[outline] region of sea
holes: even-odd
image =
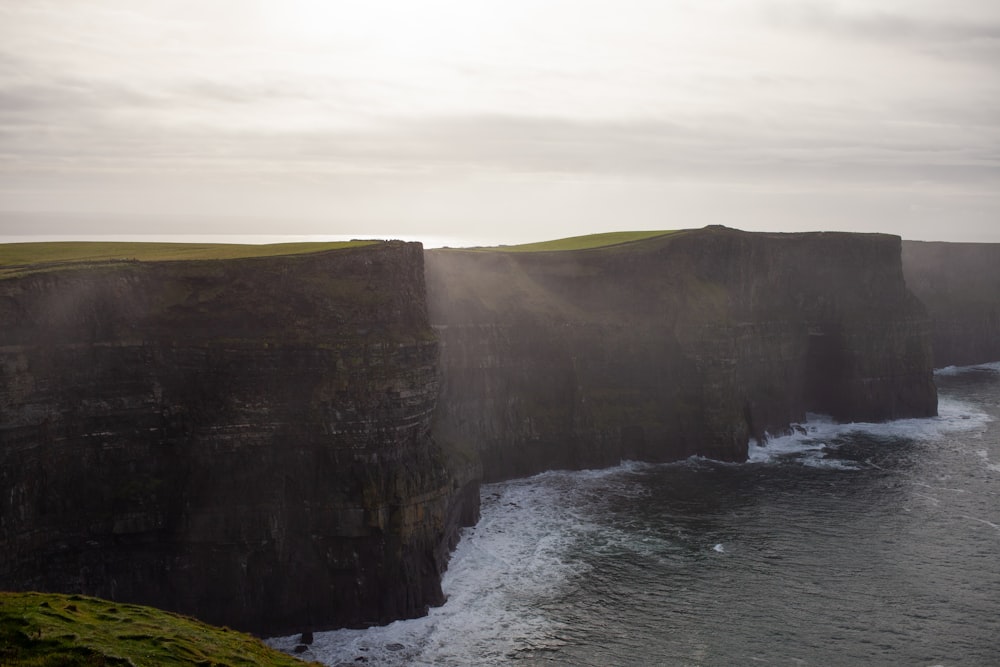
[[[572,472],[557,471],[482,487],[482,520],[464,532],[442,583],[449,600],[424,617],[366,629],[317,633],[302,657],[334,666],[486,665],[565,666],[656,665],[845,665],[1000,666],[1000,363],[938,370],[939,417],[877,424],[838,424],[814,414],[791,434],[752,447],[746,464],[726,464],[698,458],[664,466],[630,462],[609,469]],[[269,639],[270,645],[292,653],[300,638],[296,636]]]

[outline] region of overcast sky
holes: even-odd
[[[0,237],[37,234],[293,234],[409,237],[509,243],[620,229],[673,229],[718,224],[753,230],[845,230],[889,232],[911,239],[1000,241],[1000,3],[996,0],[356,0],[0,0]]]

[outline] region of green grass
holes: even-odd
[[[509,246],[505,246],[469,248],[468,250],[511,252],[542,252],[592,249],[623,244],[666,235],[674,233],[673,231],[640,231],[610,232],[564,238],[555,240]]]
[[[117,261],[164,261],[230,259],[301,254],[369,245],[378,241],[351,241],[347,242],[312,242],[257,245],[243,244],[151,243],[131,242],[52,242],[0,244],[0,278],[51,269],[80,267]]]
[[[108,665],[133,665],[137,667],[163,665],[216,665],[220,666],[257,665],[300,667],[306,664],[291,656],[272,649],[254,637],[228,629],[210,626],[194,619],[139,605],[123,604],[77,595],[0,592],[0,665],[22,665],[38,667]]]

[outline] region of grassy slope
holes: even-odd
[[[347,242],[333,242],[291,243],[260,245],[233,244],[159,243],[118,242],[51,242],[0,244],[0,278],[48,269],[95,265],[114,261],[163,261],[225,259],[301,254],[373,244],[377,241],[351,241]]]
[[[160,665],[265,665],[294,667],[306,664],[293,657],[270,648],[254,637],[228,629],[210,626],[194,619],[139,605],[123,604],[77,595],[0,592],[0,665],[66,666],[87,665],[133,665],[137,667]]]
[[[673,231],[630,231],[628,232],[615,232],[601,233],[540,242],[509,246],[471,248],[467,250],[502,252],[540,252],[593,249],[633,242],[674,233]]]

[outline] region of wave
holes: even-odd
[[[628,461],[609,469],[576,471],[549,471],[529,478],[482,486],[482,515],[476,527],[465,529],[441,583],[448,601],[422,618],[395,622],[386,626],[315,633],[314,642],[301,657],[330,665],[363,663],[371,667],[393,667],[405,665],[505,665],[522,652],[552,649],[565,643],[563,626],[545,617],[539,603],[573,587],[574,578],[586,575],[591,566],[572,554],[601,541],[601,528],[592,523],[585,508],[601,501],[611,488],[618,497],[640,495],[643,491],[632,476],[650,468],[649,464]],[[298,643],[298,635],[268,639],[269,645],[290,653]]]
[[[1000,373],[1000,361],[987,363],[967,366],[949,366],[933,370],[935,376],[950,377],[960,375],[969,372],[982,371]]]
[[[837,423],[825,415],[809,414],[806,423],[793,425],[794,432],[790,435],[772,437],[764,444],[750,442],[747,463],[756,464],[795,462],[812,467],[851,470],[865,467],[856,462],[840,459],[835,456],[837,449],[846,442],[847,436],[858,433],[881,438],[902,438],[923,442],[937,442],[951,434],[968,432],[985,431],[986,426],[993,418],[972,404],[943,396],[938,403],[938,417],[905,419],[879,423]]]

